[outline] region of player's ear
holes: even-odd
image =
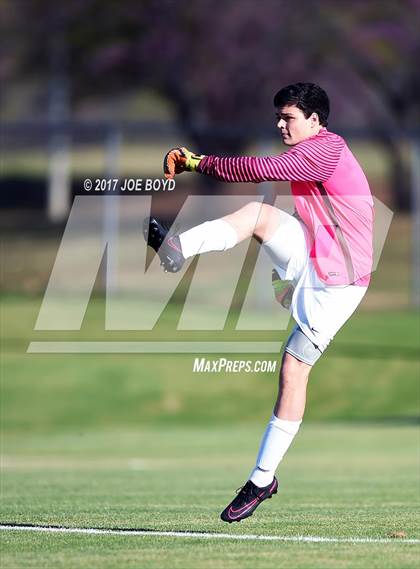
[[[318,125],[320,123],[318,114],[314,112],[311,116],[310,118],[313,125]]]

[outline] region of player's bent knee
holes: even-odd
[[[262,204],[259,202],[252,201],[233,213],[222,218],[224,220],[230,224],[235,230],[238,236],[239,240],[252,236],[255,227],[259,217]]]
[[[242,209],[242,210],[250,220],[251,221],[256,225],[258,224],[258,221],[261,215],[261,213],[263,205],[261,202],[253,201],[245,205]]]
[[[278,228],[280,221],[280,211],[272,206],[268,204],[259,204],[260,208],[259,214],[255,224],[254,231],[254,236],[261,242],[267,241],[271,237],[274,230]]]

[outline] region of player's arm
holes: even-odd
[[[292,149],[287,152],[276,156],[256,157],[224,157],[210,156],[204,157],[197,168],[197,171],[225,182],[249,182],[256,183],[272,181],[326,181],[331,175],[334,169],[324,167],[296,149]]]
[[[335,168],[334,161],[325,161],[321,155],[319,161],[316,156],[310,156],[296,149],[292,149],[282,155],[262,157],[224,157],[196,155],[184,148],[175,148],[168,152],[165,158],[164,165],[165,177],[172,178],[176,174],[186,171],[196,171],[225,182],[248,182],[257,183],[269,181],[326,181],[331,175]]]

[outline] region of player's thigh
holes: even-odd
[[[285,216],[290,215],[268,204],[264,204],[260,202],[252,201],[233,213],[223,217],[224,220],[233,226],[240,238],[244,238],[253,235],[262,241],[267,240],[269,236],[273,235]],[[263,235],[267,235],[266,239]]]
[[[265,239],[262,240],[263,245],[281,279],[292,280],[297,280],[302,272],[307,262],[308,252],[305,231],[301,223],[293,216],[281,210],[277,210],[276,215],[267,223],[264,234]]]

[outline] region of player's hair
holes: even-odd
[[[278,91],[274,97],[274,107],[281,108],[290,105],[294,105],[301,110],[307,119],[313,113],[317,113],[321,126],[327,126],[330,107],[329,99],[327,93],[319,86],[313,83],[307,83],[299,82],[287,86]]]

